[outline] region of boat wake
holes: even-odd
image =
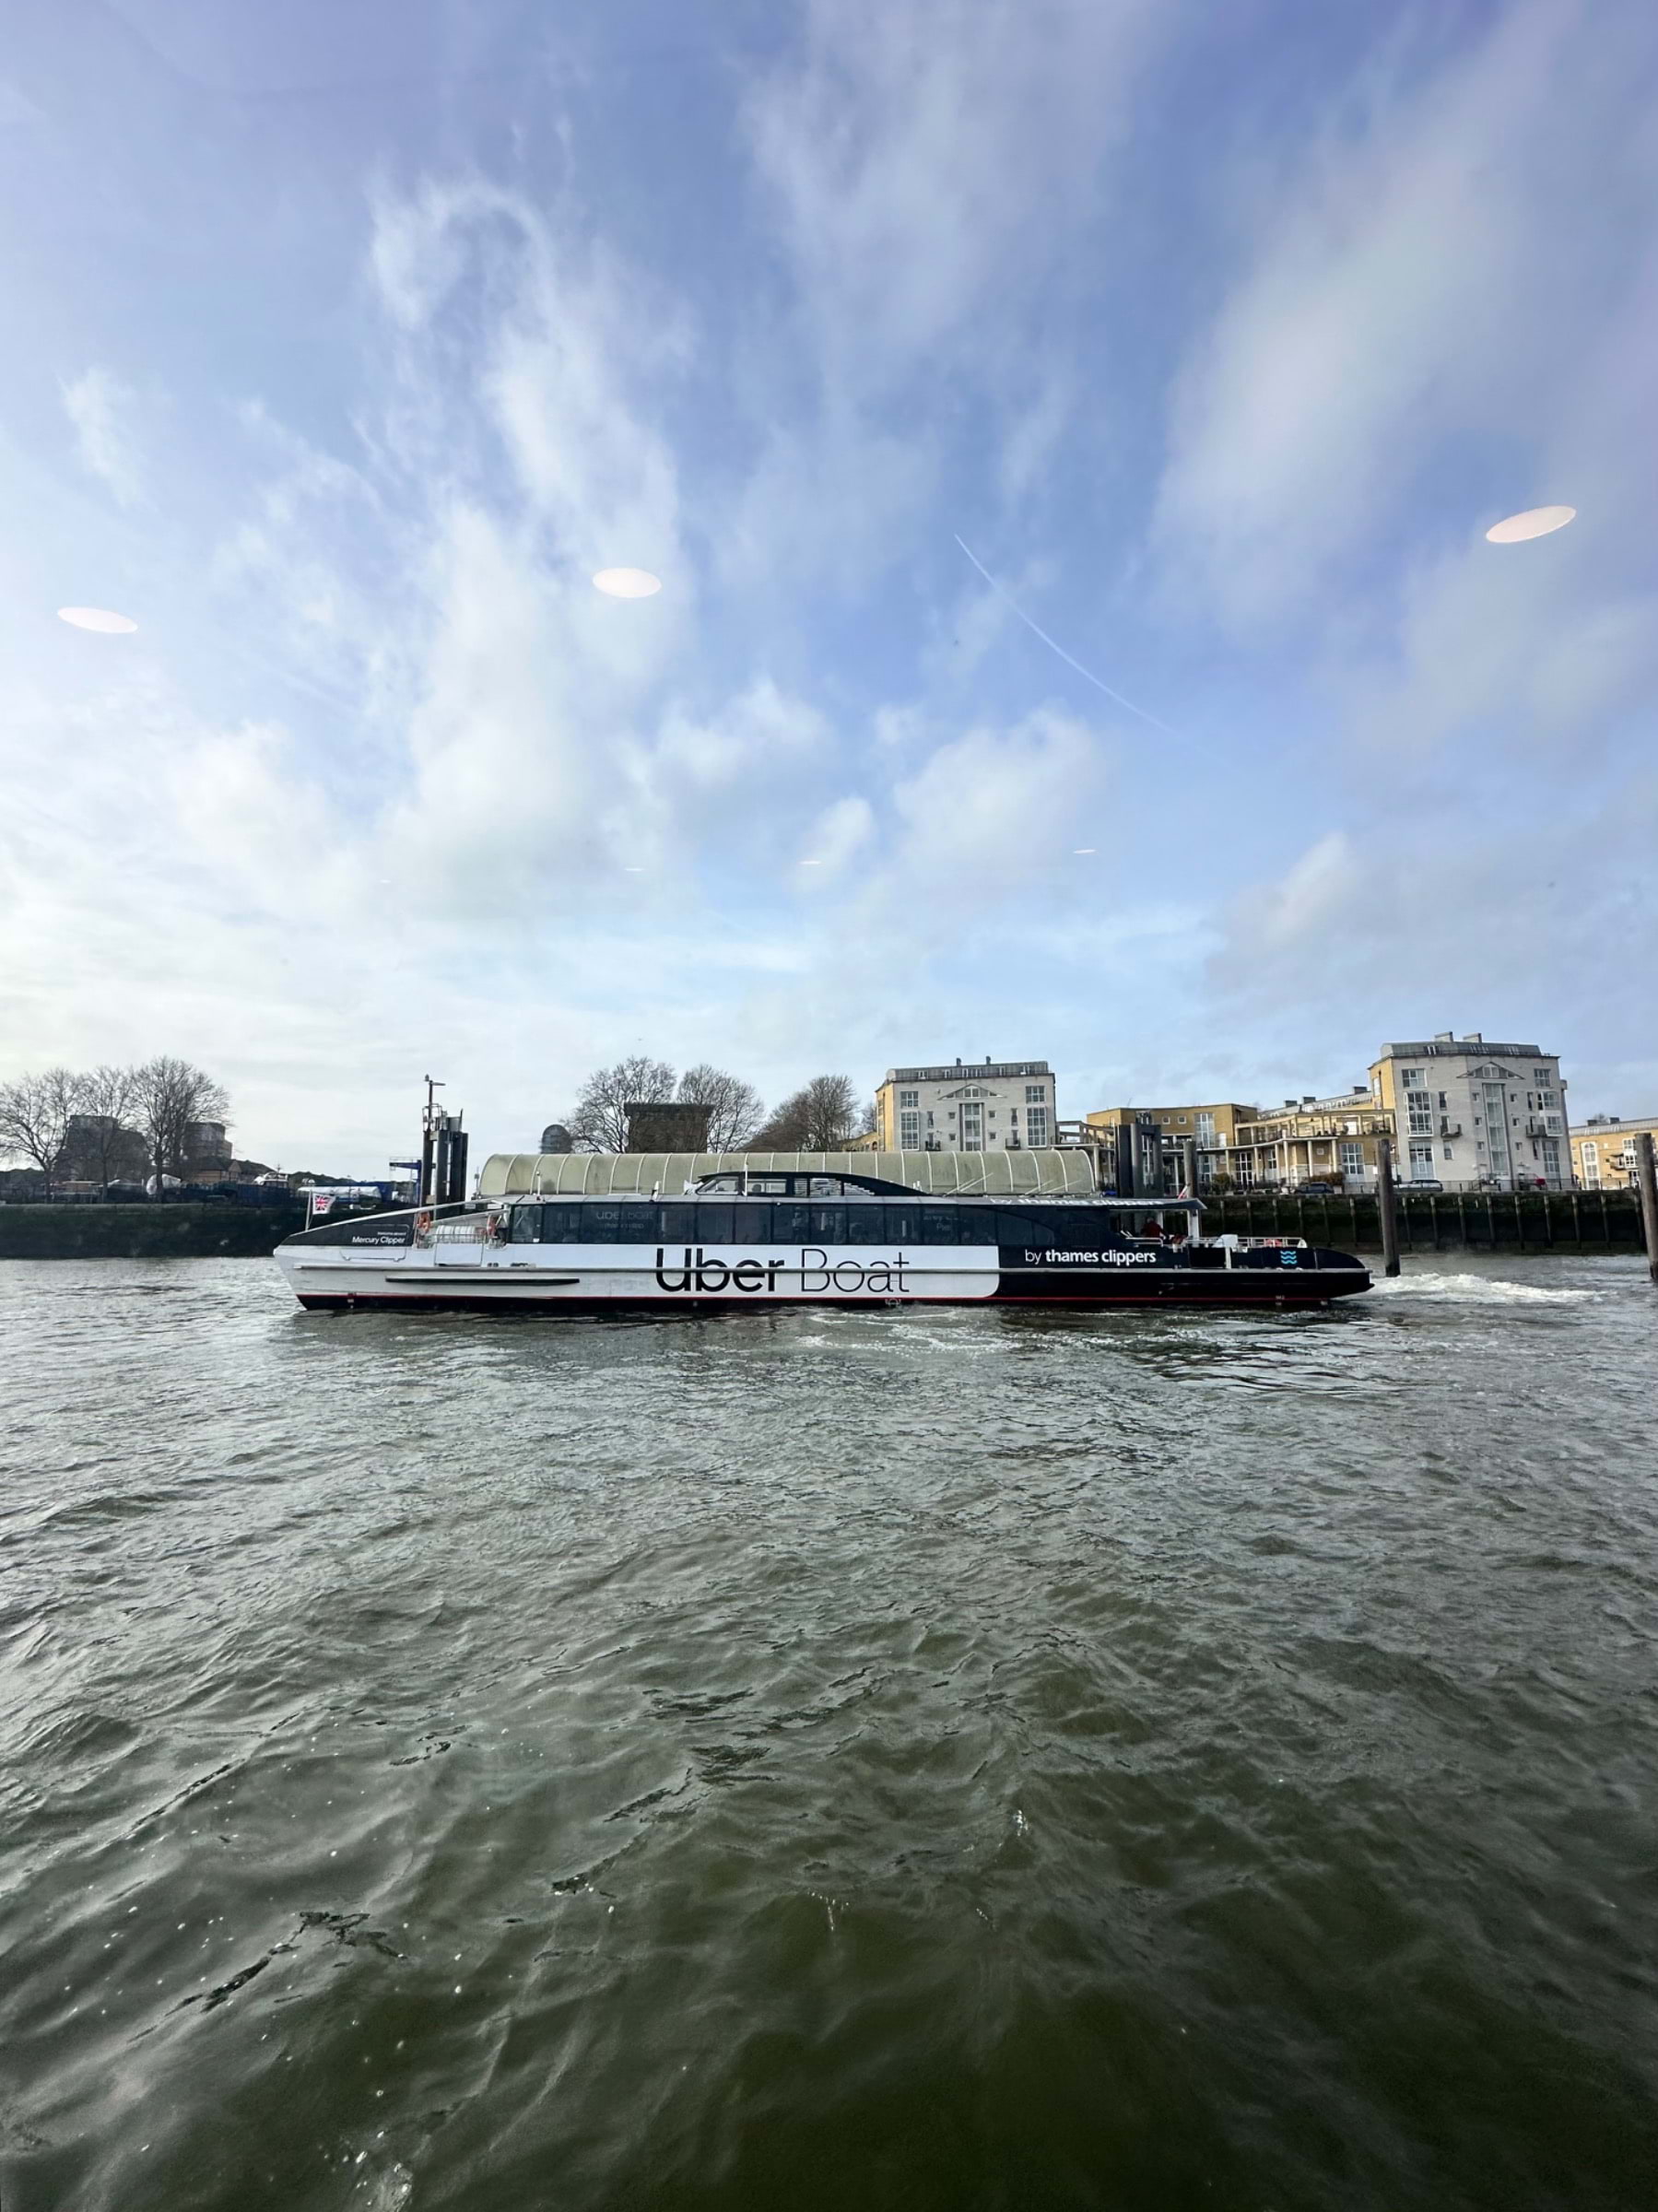
[[[1544,1287],[1475,1275],[1406,1274],[1392,1279],[1381,1276],[1373,1282],[1372,1294],[1452,1302],[1559,1305],[1584,1302],[1597,1296],[1590,1289]]]

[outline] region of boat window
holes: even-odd
[[[925,1244],[945,1246],[957,1244],[960,1239],[959,1210],[955,1205],[944,1206],[923,1206],[920,1210],[921,1222],[920,1232],[921,1241]]]
[[[660,1233],[665,1241],[689,1243],[698,1234],[698,1208],[692,1202],[670,1202],[659,1207]]]
[[[703,1243],[711,1245],[729,1244],[733,1240],[733,1207],[729,1202],[704,1202],[697,1206],[697,1236]]]
[[[616,1241],[623,1243],[639,1244],[655,1241],[657,1211],[654,1205],[647,1203],[623,1204],[617,1210],[618,1217],[616,1231]]]
[[[850,1202],[845,1208],[846,1220],[845,1241],[852,1245],[882,1245],[885,1241],[885,1220],[886,1207],[878,1201]]]
[[[805,1204],[797,1202],[780,1202],[773,1206],[773,1240],[781,1243],[801,1244],[806,1241],[809,1231],[808,1207]]]
[[[622,1210],[619,1204],[610,1201],[588,1202],[582,1208],[584,1241],[592,1243],[618,1241],[618,1228]]]
[[[512,1207],[511,1218],[511,1241],[518,1244],[534,1243],[541,1241],[541,1217],[543,1209],[537,1205],[522,1205]]]
[[[919,1206],[911,1204],[889,1203],[881,1207],[884,1218],[884,1240],[889,1245],[916,1242],[919,1236]]]
[[[814,1203],[810,1208],[810,1234],[815,1241],[828,1246],[845,1243],[845,1222],[846,1207],[841,1204]]]
[[[567,1202],[542,1206],[540,1212],[540,1241],[546,1243],[561,1243],[580,1241],[581,1207]]]
[[[733,1208],[734,1221],[733,1241],[739,1245],[758,1245],[770,1242],[771,1208],[769,1204],[740,1200]]]

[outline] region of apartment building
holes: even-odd
[[[1200,1187],[1212,1182],[1215,1173],[1226,1171],[1240,1124],[1252,1121],[1259,1110],[1234,1100],[1207,1104],[1099,1109],[1088,1114],[1076,1133],[1082,1142],[1097,1142],[1103,1134],[1108,1147],[1120,1157],[1119,1174],[1131,1171],[1133,1182],[1117,1187],[1137,1195],[1149,1189],[1178,1189],[1183,1171],[1185,1143],[1196,1145]],[[1148,1124],[1161,1135],[1161,1182],[1146,1180],[1153,1172],[1144,1133]],[[1125,1145],[1123,1132],[1133,1133]]]
[[[1375,1188],[1381,1140],[1393,1135],[1393,1118],[1376,1105],[1370,1084],[1362,1084],[1323,1098],[1311,1094],[1286,1100],[1281,1110],[1257,1110],[1251,1120],[1238,1122],[1229,1157],[1212,1165],[1200,1155],[1200,1176],[1208,1182],[1216,1172],[1228,1171],[1239,1187],[1295,1188],[1308,1182],[1328,1182],[1351,1192]]]
[[[1056,1140],[1056,1088],[1053,1076],[1046,1060],[996,1062],[989,1060],[889,1068],[875,1100],[880,1150],[996,1151],[1052,1147]]]
[[[1570,1187],[1570,1169],[1565,1091],[1558,1056],[1532,1044],[1491,1043],[1479,1033],[1442,1032],[1427,1041],[1389,1043],[1370,1070],[1372,1100],[1394,1121],[1397,1170],[1403,1181],[1436,1181],[1449,1190]]]
[[[1586,1123],[1570,1132],[1572,1169],[1584,1190],[1632,1188],[1635,1181],[1635,1138],[1643,1132],[1658,1139],[1658,1115],[1622,1117],[1603,1114],[1590,1117]]]

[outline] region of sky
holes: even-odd
[[[1384,1041],[1475,1030],[1561,1054],[1573,1117],[1658,1108],[1658,14],[1640,1],[1330,8],[1323,0],[778,0],[550,9],[528,0],[300,0],[253,10],[202,0],[64,0],[9,18],[0,88],[0,1074],[180,1053],[227,1085],[239,1154],[360,1174],[408,1151],[429,1072],[488,1151],[531,1148],[590,1068],[631,1053],[730,1066],[772,1100],[817,1072],[986,1056],[1049,1058],[1064,1117],[1104,1105],[1323,1094],[1358,1081]],[[1547,501],[1579,510],[1570,527],[1521,546],[1487,543],[1494,521]],[[617,564],[659,575],[654,597],[609,599],[590,580]],[[64,605],[118,610],[137,630],[93,635],[57,619]]]

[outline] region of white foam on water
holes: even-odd
[[[1380,1276],[1373,1281],[1372,1295],[1404,1296],[1449,1302],[1539,1304],[1574,1304],[1593,1299],[1596,1294],[1589,1289],[1546,1287],[1475,1275],[1441,1275],[1407,1272],[1393,1279]]]

